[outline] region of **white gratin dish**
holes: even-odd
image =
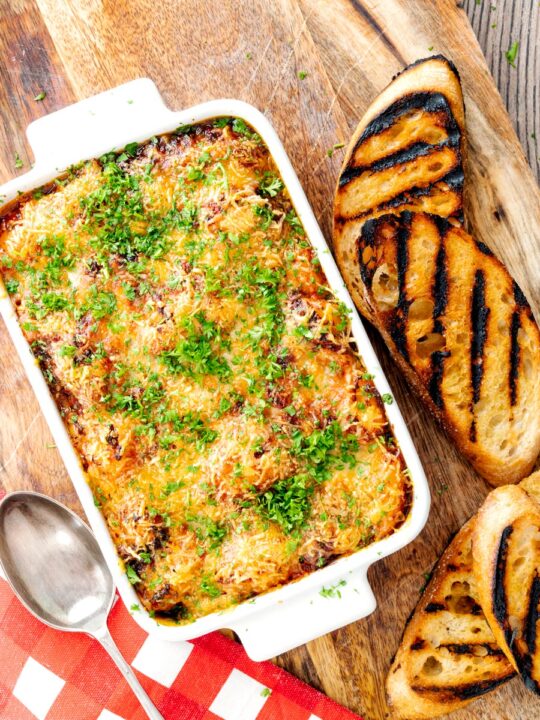
[[[35,157],[35,164],[29,172],[0,187],[0,204],[12,201],[18,194],[46,184],[71,165],[133,142],[142,142],[153,136],[172,131],[180,125],[196,123],[218,116],[239,116],[254,127],[266,144],[278,167],[308,237],[317,253],[329,284],[335,293],[352,311],[352,332],[367,371],[374,375],[374,382],[380,395],[390,392],[390,388],[295,172],[275,131],[264,115],[251,105],[232,99],[213,100],[175,113],[166,107],[154,83],[143,77],[50,114],[28,125],[27,136]],[[142,608],[132,615],[144,630],[168,641],[188,640],[221,628],[230,628],[239,635],[249,656],[255,660],[267,659],[366,616],[374,612],[376,601],[367,579],[368,568],[376,561],[397,551],[412,541],[423,528],[429,512],[430,496],[424,472],[396,402],[384,407],[410,472],[413,490],[412,508],[405,523],[391,535],[298,580],[220,613],[210,614],[184,626],[161,625]],[[139,601],[123,570],[103,517],[94,502],[76,453],[40,370],[24,337],[12,305],[0,282],[0,311],[92,528],[100,545],[123,600],[128,608]],[[321,589],[339,584],[339,592],[320,594]]]

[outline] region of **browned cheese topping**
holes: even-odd
[[[156,616],[183,623],[223,609],[288,582],[392,533],[407,517],[411,500],[409,475],[388,424],[382,400],[351,343],[348,310],[334,298],[271,157],[260,137],[240,119],[220,118],[212,122],[192,126],[80,165],[47,187],[19,199],[0,220],[0,271],[26,336],[46,378],[131,581],[146,608]]]

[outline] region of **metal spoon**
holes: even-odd
[[[115,595],[114,583],[94,535],[76,514],[52,499],[37,493],[20,491],[9,494],[0,503],[0,563],[13,590],[23,605],[40,620],[51,627],[66,631],[84,632],[98,640],[119,668],[151,720],[164,720],[157,710],[137,679],[131,667],[124,659],[109,633],[107,620]]]

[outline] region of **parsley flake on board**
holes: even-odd
[[[431,572],[423,572],[422,575],[424,579],[424,582],[419,591],[421,595],[422,594],[426,588],[431,578],[432,574]]]
[[[519,41],[514,41],[509,48],[505,53],[506,60],[511,66],[515,68],[516,66],[515,62],[518,54],[519,46]]]
[[[340,142],[341,143],[336,143],[331,147],[333,148],[328,149],[327,152],[328,157],[333,157],[334,152],[339,149],[342,149],[345,145],[344,143]]]

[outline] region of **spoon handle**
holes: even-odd
[[[142,707],[150,720],[164,720],[163,716],[160,714],[148,695],[139,682],[133,670],[123,657],[113,639],[106,625],[92,635],[97,639],[113,660],[137,697]]]

